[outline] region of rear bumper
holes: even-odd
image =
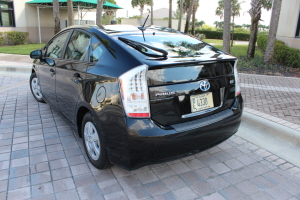
[[[225,118],[214,123],[200,127],[187,128],[186,130],[182,129],[179,132],[172,128],[167,130],[159,127],[152,121],[149,119],[143,119],[121,118],[106,114],[105,119],[106,123],[103,123],[104,116],[99,116],[103,129],[104,134],[106,141],[106,145],[109,159],[114,164],[129,170],[132,170],[149,164],[153,164],[181,158],[207,149],[220,143],[232,136],[239,129],[243,107],[243,100],[240,94],[230,109],[232,114],[232,115]]]

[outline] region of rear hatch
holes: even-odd
[[[160,66],[150,67],[147,73],[149,92],[151,115],[152,120],[161,125],[166,126],[196,119],[220,112],[231,106],[235,97],[235,78],[233,72],[234,61],[215,61],[213,62],[200,62],[195,64],[191,64]],[[201,83],[203,87],[199,87]]]
[[[123,46],[131,52],[139,60],[149,66],[146,79],[149,92],[150,106],[150,115],[153,121],[162,126],[167,126],[197,119],[211,115],[222,111],[231,106],[235,97],[235,84],[234,67],[236,58],[223,52],[216,48],[193,37],[180,33],[171,33],[167,31],[170,29],[159,30],[148,28],[145,33],[145,37],[142,36],[141,32],[116,34],[114,38]],[[201,84],[209,88],[204,89],[199,88]],[[156,47],[164,51],[155,49]]]

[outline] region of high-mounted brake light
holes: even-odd
[[[240,82],[238,74],[237,65],[238,60],[236,60],[234,65],[234,69],[235,83],[235,96],[237,96],[241,93],[240,86]]]
[[[146,65],[143,65],[136,67],[123,74],[119,77],[120,91],[122,97],[123,105],[125,112],[128,117],[139,118],[149,118],[150,116],[150,105],[148,92],[147,81],[147,76],[148,66]]]

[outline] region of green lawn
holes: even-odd
[[[7,46],[0,46],[0,53],[14,54],[29,55],[31,51],[42,48],[45,44],[26,44],[24,45]]]
[[[235,46],[231,47],[231,53],[232,55],[237,57],[242,56],[246,56],[247,54],[248,45],[233,45]],[[259,56],[259,57],[263,55],[263,54],[257,47],[255,51],[255,56]],[[222,45],[212,45],[218,48],[222,50]]]
[[[223,40],[217,39],[204,39],[203,41],[210,44],[212,43],[215,44],[222,44],[223,42]]]

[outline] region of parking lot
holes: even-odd
[[[234,136],[225,142],[209,150],[183,159],[161,164],[147,166],[134,171],[127,171],[115,166],[109,169],[100,171],[92,166],[85,155],[81,138],[75,135],[61,117],[46,104],[37,103],[31,94],[28,84],[28,77],[5,76],[0,75],[0,176],[0,199],[74,199],[200,199],[300,199],[300,168],[275,155],[268,151],[237,136]]]

